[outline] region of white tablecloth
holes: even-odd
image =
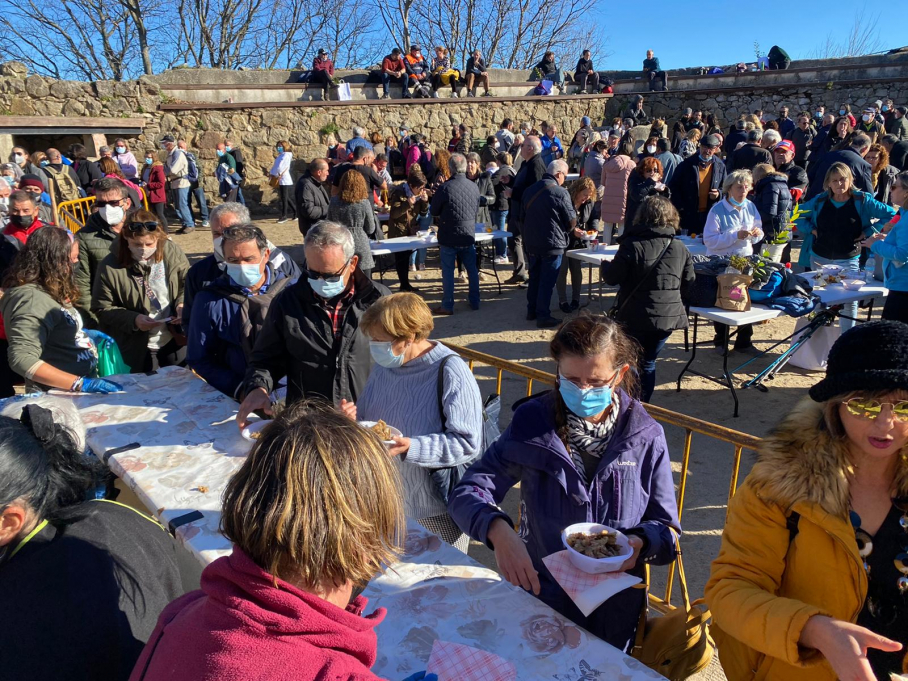
[[[618,249],[618,244],[606,245],[600,244],[598,250],[594,251],[589,248],[570,250],[565,254],[570,258],[575,259],[588,264],[598,265],[605,261],[609,261],[613,260]],[[678,241],[685,244],[692,255],[706,255],[706,249],[701,240],[693,240],[679,237],[675,237]]]
[[[408,527],[405,555],[367,587],[370,609],[383,605],[389,614],[377,630],[379,657],[373,671],[393,681],[425,668],[434,640],[441,639],[488,650],[516,664],[519,679],[621,679],[628,681],[663,678],[577,626],[530,595],[502,580],[495,571],[485,568],[412,521]],[[175,534],[203,565],[231,552],[231,545],[218,531],[221,496],[231,475],[241,466],[252,444],[241,438],[234,419],[238,404],[215,390],[187,369],[168,367],[149,377],[144,374],[116,377],[127,392],[109,395],[80,395],[73,398],[87,426],[89,446],[102,458],[109,450],[139,442],[141,447],[109,457],[109,466],[140,498],[152,514],[164,523],[198,509],[204,518],[178,528]]]
[[[438,248],[439,244],[435,235],[429,240],[413,236],[415,237],[399,237],[391,238],[378,242],[370,242],[370,249],[373,256],[386,255],[397,252],[403,252],[427,248]],[[512,235],[506,231],[497,230],[492,232],[486,232],[484,228],[478,228],[475,234],[475,241],[480,244],[498,238],[507,238]]]

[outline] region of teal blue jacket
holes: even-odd
[[[870,249],[874,256],[883,258],[884,285],[890,290],[908,292],[908,237],[908,211],[901,207],[898,211],[900,219],[891,230],[884,240],[874,243]]]

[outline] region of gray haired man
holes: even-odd
[[[372,363],[368,338],[358,332],[361,317],[374,302],[391,291],[366,277],[359,269],[352,233],[345,227],[335,222],[323,221],[311,226],[305,238],[306,266],[299,280],[287,286],[272,303],[249,359],[244,384],[240,389],[242,400],[237,417],[239,429],[246,427],[249,415],[258,409],[271,414],[271,393],[281,378],[287,377],[287,405],[306,397],[320,397],[340,406],[343,401],[355,402],[365,386]]]

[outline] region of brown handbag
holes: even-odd
[[[631,656],[671,681],[681,681],[705,669],[712,661],[717,646],[709,633],[708,620],[712,617],[702,598],[690,603],[680,550],[678,547],[677,566],[683,605],[662,616],[651,618],[647,617],[649,586],[648,581],[638,587],[646,590],[646,595]]]
[[[280,184],[280,176],[271,175],[269,178],[269,186],[272,188],[278,188]]]

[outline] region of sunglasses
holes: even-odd
[[[126,228],[131,232],[135,233],[143,231],[152,232],[156,231],[159,227],[156,222],[133,222],[126,224]]]
[[[908,401],[901,401],[896,403],[884,402],[874,399],[855,398],[842,402],[848,413],[856,417],[869,420],[874,420],[881,414],[883,406],[889,406],[895,419],[901,422],[908,422]]]
[[[351,257],[337,272],[331,273],[326,273],[306,268],[305,271],[307,277],[312,280],[323,279],[327,282],[331,283],[335,283],[341,279],[344,271],[352,260]]]
[[[104,201],[97,198],[94,205],[99,208],[104,207],[109,205],[111,206],[118,207],[127,199],[126,198],[114,200],[108,201]]]

